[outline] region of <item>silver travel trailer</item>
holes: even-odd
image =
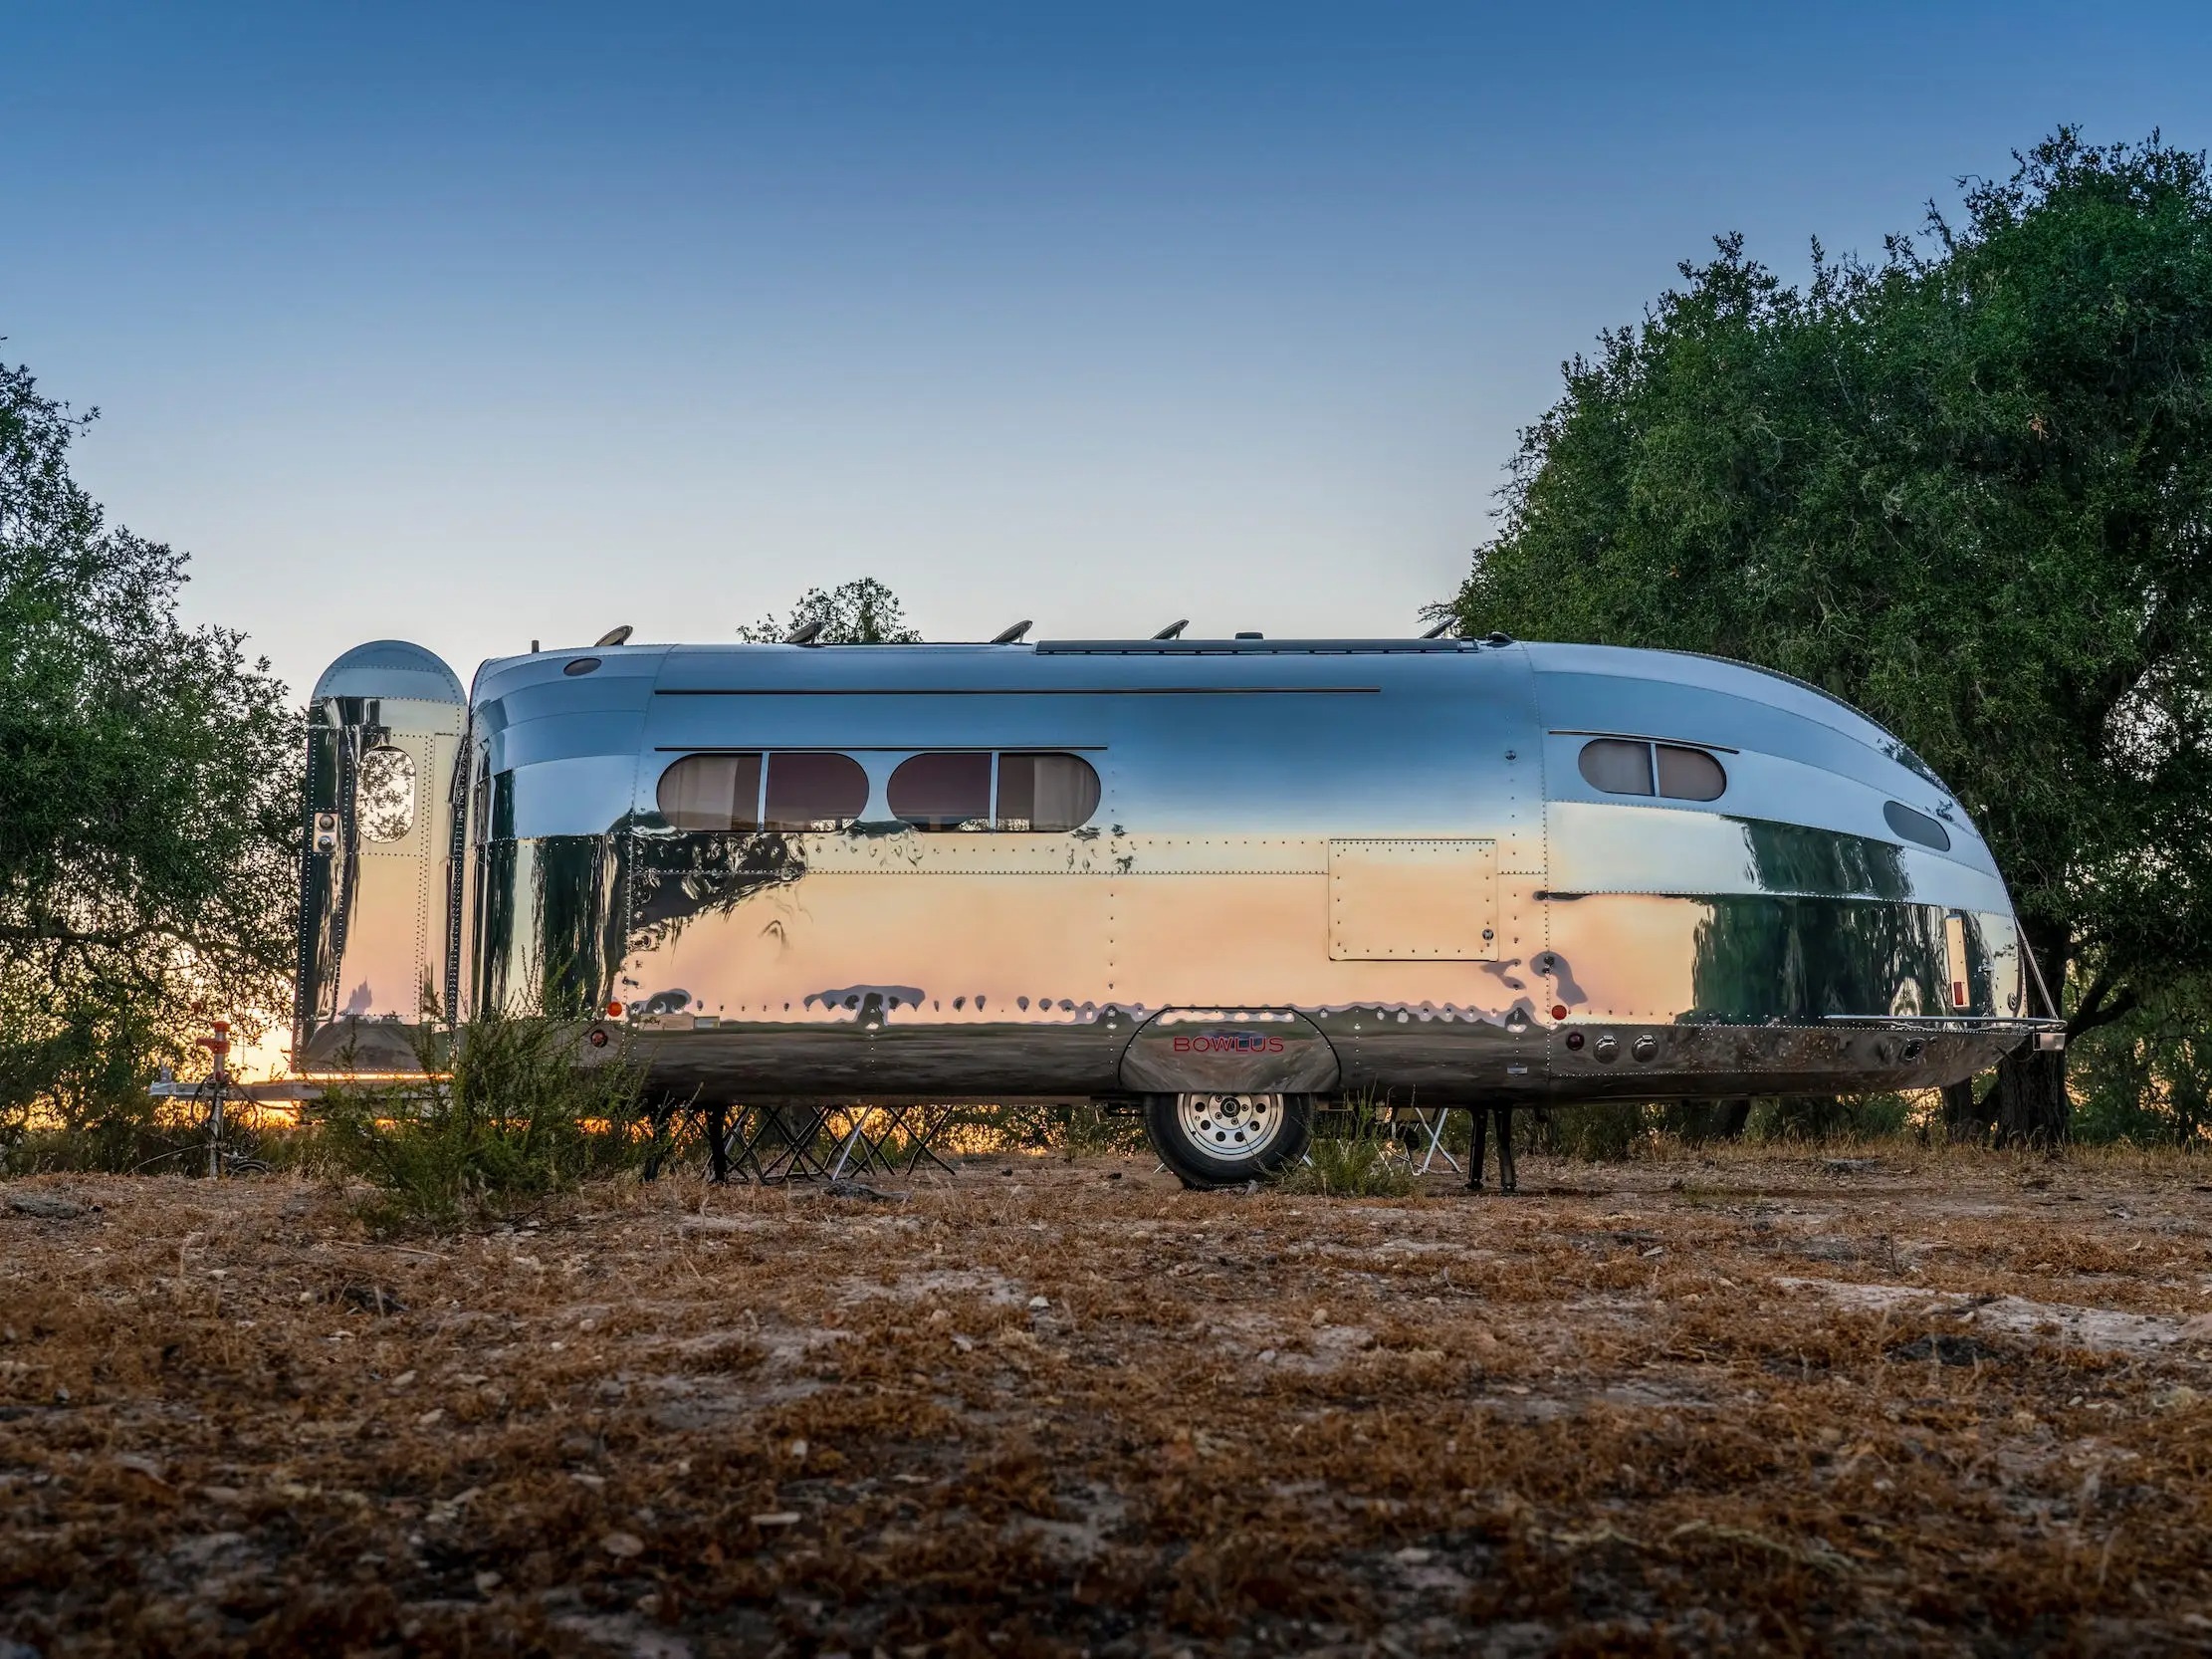
[[[607,645],[487,661],[470,696],[436,656],[395,640],[363,645],[332,664],[314,694],[295,1069],[406,1072],[426,1008],[532,1007],[584,1018],[592,1045],[622,1034],[658,1092],[698,1100],[1140,1100],[1162,1156],[1194,1183],[1240,1181],[1299,1155],[1316,1098],[1356,1093],[1438,1107],[1923,1087],[1962,1079],[2054,1027],[1990,851],[1939,780],[1902,744],[1841,701],[1781,675],[1696,655],[1491,640],[1163,640],[912,645]]]

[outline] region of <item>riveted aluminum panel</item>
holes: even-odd
[[[1329,841],[1329,955],[1338,961],[1480,961],[1494,958],[1497,917],[1497,844],[1491,839],[1438,838],[1348,838]]]
[[[341,658],[324,678],[339,690],[313,705],[309,745],[308,845],[302,864],[301,942],[295,1008],[293,1065],[299,1070],[409,1068],[428,1002],[443,996],[450,925],[451,788],[465,710],[458,701],[377,694],[387,684],[412,693],[456,681],[434,655],[400,642],[384,641]],[[362,766],[376,750],[396,750],[408,763],[405,829],[386,839],[371,838],[376,815],[363,825]]]
[[[1238,1072],[1231,1081],[1145,1068],[1156,1014],[1273,1011],[1311,1028],[1341,1067],[1333,1086],[1439,1103],[1641,1089],[1644,1098],[1716,1093],[1759,1079],[1827,1077],[1835,1087],[1883,1087],[1999,1052],[2020,1034],[1987,1029],[1928,1038],[1919,1055],[1821,1025],[1839,1015],[1903,1023],[1916,994],[1931,998],[1948,911],[1965,913],[1974,1019],[2020,1022],[2020,962],[2009,902],[1964,815],[1900,743],[1841,703],[1741,664],[1594,647],[1273,642],[1158,649],[1143,641],[1056,647],[623,646],[505,659],[479,670],[470,769],[485,797],[467,816],[465,987],[512,1006],[636,1008],[655,1088],[729,1098],[858,1093],[936,1098],[1081,1097],[1150,1082],[1260,1091],[1306,1086],[1308,1071]],[[923,751],[1076,751],[1100,774],[1099,812],[1073,833],[924,832],[891,821],[886,784],[905,757]],[[686,752],[827,749],[853,756],[871,784],[861,821],[836,833],[674,832],[657,810],[660,774]],[[1723,759],[1730,787],[1716,802],[1627,801],[1591,789],[1574,762],[1583,741],[1604,733],[1706,747]],[[1663,1034],[1637,1073],[1607,1068],[1581,1049],[1541,1059],[1577,1028],[1607,1019]],[[1888,799],[1943,818],[1957,833],[1950,854],[1896,845],[1881,813]],[[327,743],[310,760],[327,785],[340,758]]]

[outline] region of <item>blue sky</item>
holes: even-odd
[[[468,673],[482,657],[635,624],[641,638],[716,639],[813,586],[871,573],[893,585],[930,637],[983,637],[1023,616],[1043,635],[1145,632],[1184,615],[1202,632],[1399,632],[1455,585],[1489,520],[1514,435],[1556,396],[1559,361],[1640,308],[1724,229],[1794,275],[1810,238],[1864,252],[2064,119],[2095,137],[2212,141],[2212,10],[2199,6],[1511,7],[1272,6],[127,6],[0,1],[0,353],[105,417],[80,452],[82,474],[123,522],[194,555],[191,614],[245,628],[301,692],[328,658],[363,637],[415,637]]]

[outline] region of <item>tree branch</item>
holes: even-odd
[[[2076,1037],[2118,1021],[2139,1006],[2140,998],[2132,987],[2123,989],[2107,1004],[2093,1007],[2086,1003],[2066,1025],[2066,1034],[2070,1042]]]
[[[0,925],[0,942],[23,944],[51,943],[111,948],[126,948],[163,929],[150,924],[122,931],[85,931],[58,924],[40,926]]]

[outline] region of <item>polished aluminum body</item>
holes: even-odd
[[[920,646],[623,645],[488,661],[469,701],[422,699],[420,678],[378,694],[369,664],[318,696],[309,810],[336,817],[336,841],[307,859],[299,1054],[305,1069],[388,1063],[432,999],[588,1014],[624,1034],[670,1093],[736,1100],[779,1095],[1077,1099],[1131,1093],[1343,1093],[1438,1104],[1618,1096],[1644,1099],[1937,1084],[1984,1067],[2036,1027],[2011,902],[1986,846],[1941,784],[1894,738],[1823,692],[1743,665],[1676,653],[1494,641],[1175,640]],[[969,755],[995,779],[1024,755],[1079,756],[1098,778],[1097,807],[1072,829],[919,828],[892,810],[892,774],[920,754]],[[865,776],[864,801],[838,829],[675,828],[662,778],[690,756],[730,756],[711,777],[738,776],[760,756],[846,756]],[[409,840],[366,843],[353,780],[377,748],[408,745],[418,792]],[[1619,793],[1656,753],[1660,793]]]

